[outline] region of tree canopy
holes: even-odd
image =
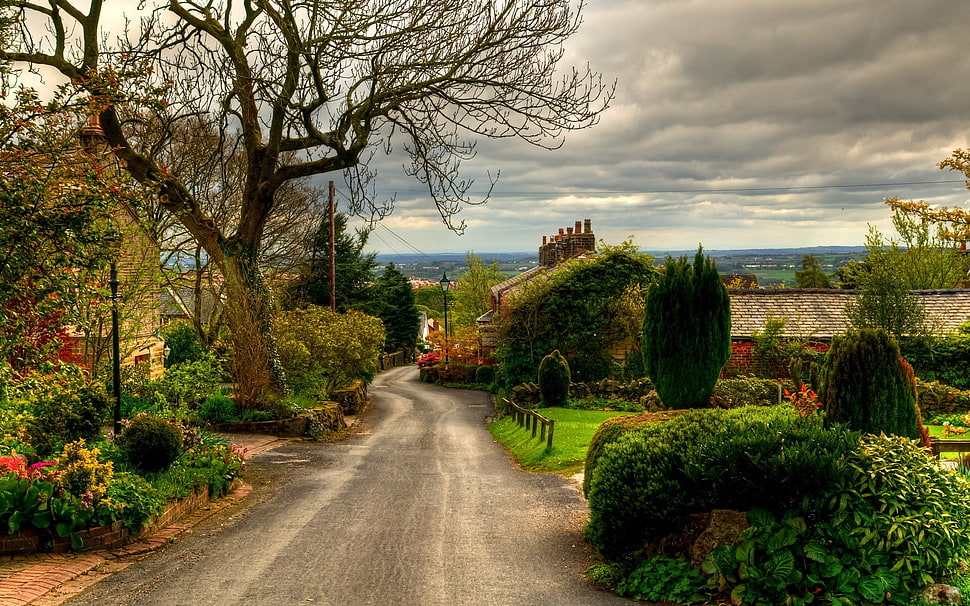
[[[372,154],[400,145],[411,158],[404,171],[425,185],[445,224],[459,231],[464,225],[453,217],[468,202],[472,181],[460,177],[460,164],[474,156],[474,137],[513,138],[555,149],[567,131],[592,126],[611,100],[614,87],[589,68],[563,69],[563,44],[581,25],[580,9],[567,0],[474,0],[379,0],[364,4],[330,0],[258,0],[240,3],[199,3],[186,0],[141,3],[145,10],[122,32],[113,20],[128,3],[108,0],[37,2],[13,0],[18,18],[0,58],[31,67],[49,66],[83,89],[121,166],[137,180],[157,187],[162,206],[179,220],[225,277],[226,314],[235,342],[233,361],[238,398],[244,406],[268,407],[285,383],[270,332],[270,301],[258,263],[267,223],[276,211],[279,191],[290,181],[324,173],[344,172],[352,184],[351,212],[379,218],[391,209],[365,193],[373,173],[366,164]],[[245,163],[235,224],[221,226],[210,218],[190,187],[159,159],[168,141],[142,147],[135,142],[140,119],[172,127],[200,115],[211,116],[221,139],[236,138]],[[142,112],[123,113],[125,105],[140,105]]]

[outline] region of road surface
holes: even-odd
[[[396,605],[595,606],[630,602],[588,586],[581,577],[588,555],[580,534],[586,507],[573,484],[558,476],[520,472],[483,426],[491,409],[486,393],[448,389],[419,382],[415,367],[403,367],[380,374],[370,388],[375,404],[365,434],[334,444],[296,443],[254,457],[251,465],[261,499],[246,512],[205,525],[145,560],[106,578],[66,603],[73,605],[249,605]]]

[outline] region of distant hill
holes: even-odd
[[[737,256],[797,255],[812,254],[844,254],[849,255],[865,253],[865,246],[833,246],[799,247],[795,248],[735,249],[725,250],[705,249],[705,254],[714,257]],[[463,263],[466,252],[443,252],[422,254],[412,253],[408,254],[382,253],[377,254],[377,262],[383,265],[389,262],[397,264],[434,264],[438,262],[449,264]],[[537,252],[526,252],[475,252],[486,262],[494,261],[503,262],[537,260]],[[669,254],[675,257],[686,255],[690,256],[696,253],[696,248],[680,250],[642,250],[641,252],[662,258]]]

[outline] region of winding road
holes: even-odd
[[[586,508],[575,486],[559,476],[531,474],[518,470],[483,425],[492,408],[485,393],[451,389],[420,383],[414,366],[383,372],[370,387],[375,404],[362,435],[335,444],[295,443],[255,456],[251,463],[258,501],[244,512],[206,524],[175,543],[92,586],[67,603],[73,605],[319,605],[510,606],[523,605],[588,606],[630,603],[616,596],[590,587],[581,577],[588,555],[580,534]]]

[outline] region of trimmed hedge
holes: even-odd
[[[641,548],[645,540],[659,538],[688,515],[718,509],[746,509],[767,503],[781,511],[838,479],[834,462],[858,443],[858,435],[845,429],[824,430],[819,417],[797,417],[789,406],[749,407],[733,410],[691,410],[663,424],[645,424],[628,430],[613,428],[602,431],[595,446],[599,451],[586,471],[591,477],[588,492],[590,516],[586,537],[607,557],[621,557]]]

